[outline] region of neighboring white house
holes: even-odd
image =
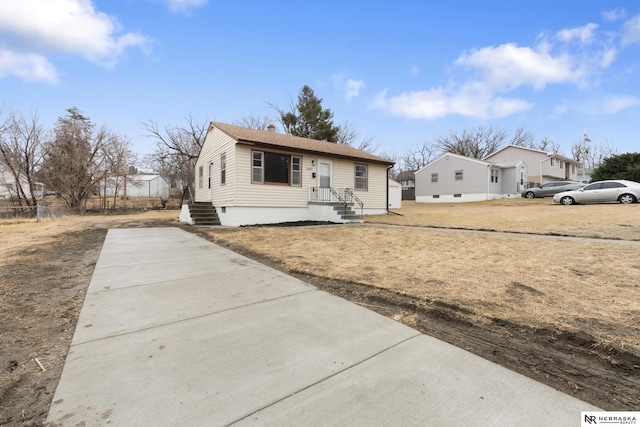
[[[578,181],[578,168],[581,164],[577,161],[557,154],[535,149],[512,145],[508,145],[484,158],[485,162],[501,163],[519,161],[523,161],[528,165],[529,182],[539,185],[549,182],[563,180]]]
[[[8,199],[15,198],[18,194],[18,187],[16,184],[16,180],[14,175],[7,164],[0,162],[0,198],[4,198]],[[29,191],[29,183],[27,178],[24,174],[20,173],[18,182],[28,198],[32,197]],[[43,196],[44,185],[37,181],[35,185],[36,198],[40,200]]]
[[[300,221],[320,221],[343,222],[334,209],[334,205],[349,203],[356,214],[378,214],[387,212],[389,205],[389,191],[388,169],[393,166],[394,162],[346,145],[291,136],[275,133],[275,126],[265,131],[211,122],[202,148],[196,163],[195,202],[210,202],[215,208],[222,224],[233,226]],[[184,205],[181,221],[189,222]]]
[[[520,193],[525,187],[528,172],[527,165],[523,160],[500,163],[494,163],[450,153],[447,153],[415,172],[415,199],[418,203],[471,202],[521,196]]]
[[[157,174],[136,174],[127,176],[127,187],[126,189],[127,197],[142,197],[168,199],[170,185],[164,178]],[[123,177],[119,177],[116,182],[114,179],[107,179],[106,186],[104,181],[101,181],[98,186],[101,195],[111,197],[115,195],[123,197],[124,193]]]

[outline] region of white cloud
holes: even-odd
[[[592,41],[594,37],[594,33],[598,26],[598,24],[590,23],[584,26],[576,28],[568,29],[564,29],[558,32],[556,36],[558,39],[564,42],[570,42],[574,40],[577,40],[584,44],[588,43]]]
[[[168,4],[169,8],[173,12],[183,12],[199,7],[204,6],[208,0],[163,0]]]
[[[616,9],[605,11],[602,12],[602,16],[605,21],[612,22],[617,21],[623,18],[626,14],[626,10],[623,8],[616,8]]]
[[[640,15],[638,15],[633,18],[625,22],[623,26],[621,38],[623,47],[625,45],[640,43]]]
[[[7,50],[0,49],[0,77],[11,75],[15,76],[27,81],[44,81],[52,83],[58,82],[55,69],[51,63],[43,56],[30,53],[24,54],[20,54]]]
[[[405,92],[397,96],[387,98],[387,90],[378,94],[373,107],[386,110],[394,115],[410,119],[435,119],[454,114],[476,118],[497,118],[504,117],[517,112],[525,111],[531,108],[532,104],[524,100],[512,98],[496,97],[481,84],[475,83],[463,87],[457,90],[451,90],[439,87],[423,91]]]
[[[352,98],[359,96],[360,91],[365,85],[363,81],[361,80],[348,79],[345,84],[346,92],[346,98],[347,102],[350,102]]]
[[[627,95],[621,95],[619,96],[614,96],[607,98],[603,104],[603,112],[607,114],[615,114],[623,110],[635,107],[640,105],[640,98],[635,96]]]
[[[530,85],[537,89],[543,89],[547,84],[567,82],[579,83],[584,77],[584,72],[574,62],[572,57],[567,54],[561,54],[555,57],[550,54],[548,45],[542,43],[535,49],[528,47],[520,47],[515,44],[504,44],[497,47],[489,47],[473,51],[469,54],[464,54],[456,61],[457,65],[471,66],[479,71],[483,80],[495,89],[511,89],[526,85]]]
[[[15,58],[42,57],[54,53],[67,53],[83,57],[92,62],[107,67],[113,66],[127,48],[136,47],[146,48],[149,42],[142,34],[132,32],[121,34],[121,27],[115,18],[96,10],[91,0],[19,0],[21,1],[0,2],[0,32],[11,35],[8,39],[14,42],[12,46],[4,45],[5,53],[10,50]],[[32,75],[37,75],[38,71],[34,68]],[[32,62],[35,68],[37,62]]]

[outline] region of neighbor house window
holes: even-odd
[[[577,173],[576,172],[576,166],[574,165],[572,165],[571,172],[573,174]]]
[[[301,186],[301,170],[302,158],[299,156],[291,156],[291,186]]]
[[[252,183],[263,184],[279,184],[301,186],[301,157],[258,151],[252,151]]]
[[[355,190],[368,190],[368,165],[355,164]]]
[[[203,166],[200,166],[198,170],[198,186],[199,188],[203,188],[203,175],[204,177],[203,170]]]
[[[554,158],[550,158],[550,166],[553,166],[551,167],[555,166],[555,160]]]
[[[438,173],[432,173],[431,176],[431,183],[437,183],[438,181]]]
[[[463,170],[456,170],[455,173],[455,180],[458,181],[463,180]]]
[[[560,161],[560,169],[564,169],[564,165],[565,165],[564,161]]]
[[[499,170],[497,169],[491,169],[491,182],[494,183],[498,183],[499,177]]]
[[[221,185],[225,184],[226,182],[226,154],[222,154],[221,157],[221,170],[220,181]]]

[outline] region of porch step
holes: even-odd
[[[357,223],[361,223],[364,221],[360,217],[353,209],[353,204],[348,204],[346,205],[341,203],[339,204],[332,204],[334,211],[346,222]]]
[[[209,202],[193,202],[195,204],[189,205],[189,212],[194,225],[205,226],[217,226],[221,225],[220,219],[214,206]]]

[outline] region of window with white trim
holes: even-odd
[[[491,169],[491,182],[494,183],[498,183],[499,177],[499,169]]]
[[[456,170],[454,173],[455,179],[456,181],[460,181],[463,180],[463,170]]]
[[[438,181],[438,173],[432,173],[431,176],[431,183],[437,183]]]
[[[226,154],[222,154],[221,157],[221,170],[220,181],[221,185],[224,185],[226,182]]]
[[[355,164],[355,182],[354,186],[355,190],[367,191],[368,187],[368,165],[359,164]]]
[[[301,170],[302,164],[302,158],[299,156],[291,156],[291,186],[301,186],[301,182],[302,174]]]
[[[203,181],[204,177],[203,166],[199,166],[198,173],[198,188],[202,189],[203,187]]]
[[[271,184],[282,185],[301,186],[302,160],[302,156],[293,156],[282,154],[258,151],[252,151],[252,183],[257,184]]]

